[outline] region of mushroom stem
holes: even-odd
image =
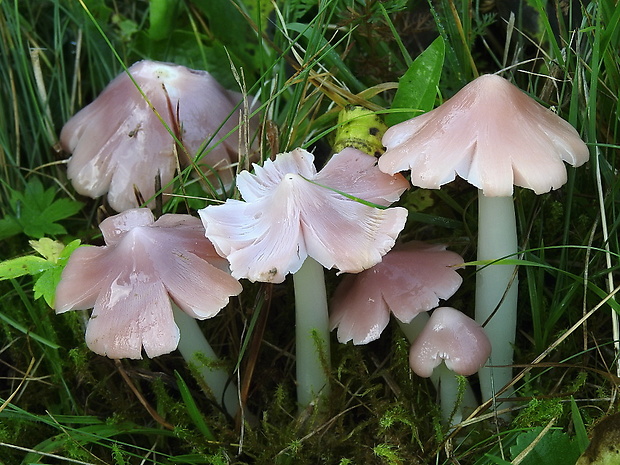
[[[464,392],[459,393],[459,383],[456,374],[447,368],[443,362],[433,371],[430,377],[431,382],[439,394],[440,400],[442,419],[444,425],[449,426],[460,423],[466,414],[472,412],[479,406],[470,384],[466,379],[465,383]],[[397,319],[401,329],[410,343],[412,344],[422,331],[430,318],[427,312],[421,312],[408,323],[404,323]],[[456,404],[460,399],[460,404]]]
[[[296,358],[297,400],[301,409],[305,408],[319,397],[325,398],[329,392],[329,373],[331,365],[330,358],[329,325],[328,309],[323,266],[309,256],[300,268],[293,276],[295,292],[296,324]]]
[[[459,376],[449,369],[443,361],[434,371],[432,379],[436,387],[438,385],[442,417],[443,424],[451,426],[460,423],[467,412],[472,413],[478,405],[470,385],[466,378],[462,377],[465,381],[465,385],[461,386],[459,380]]]
[[[518,283],[514,265],[490,265],[478,269],[476,277],[475,319],[479,324],[483,325],[491,343],[492,351],[488,365],[480,370],[479,375],[483,400],[489,399],[512,380],[513,347],[515,342]],[[478,261],[491,261],[506,257],[517,258],[517,233],[513,197],[486,197],[479,190]],[[510,397],[511,390],[503,392],[502,397]]]
[[[235,384],[230,378],[230,374],[221,365],[219,359],[207,341],[196,320],[188,315],[172,303],[175,322],[179,328],[180,334],[178,349],[187,363],[199,377],[204,389],[233,417],[237,415],[239,408],[239,401]]]

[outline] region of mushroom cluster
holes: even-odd
[[[290,152],[278,154],[274,160],[267,160],[262,166],[254,165],[254,174],[243,172],[237,176],[237,186],[244,201],[229,199],[222,205],[209,206],[198,212],[205,223],[206,235],[213,243],[217,251],[230,262],[232,277],[280,284],[290,272],[294,275],[296,299],[296,333],[298,401],[303,408],[328,391],[329,352],[329,335],[326,293],[322,267],[355,273],[374,266],[393,247],[397,236],[406,223],[407,211],[403,207],[385,208],[398,199],[409,183],[400,175],[386,175],[377,168],[375,158],[353,148],[346,148],[331,158],[321,171],[317,172],[312,153],[299,148]]]
[[[482,369],[481,384],[484,398],[491,398],[496,390],[508,384],[512,377],[511,370],[516,323],[517,288],[516,267],[511,264],[497,264],[500,259],[518,258],[516,226],[513,199],[513,185],[529,188],[538,195],[560,187],[568,180],[564,162],[578,167],[589,159],[589,151],[577,132],[570,124],[540,104],[502,77],[495,75],[484,75],[471,82],[438,108],[389,128],[384,135],[383,142],[387,149],[379,161],[379,169],[390,174],[410,169],[412,185],[435,190],[459,176],[479,189],[478,261],[485,264],[478,269],[476,287],[476,320],[484,326],[491,339],[493,349],[490,364],[498,367]]]
[[[476,373],[486,362],[490,353],[490,344],[482,328],[474,321],[454,308],[436,308],[430,317],[426,313],[438,306],[440,301],[449,299],[460,287],[462,279],[456,270],[464,262],[461,256],[446,249],[445,245],[414,241],[397,245],[385,255],[382,261],[370,269],[354,275],[346,275],[337,288],[332,299],[330,321],[332,329],[336,329],[339,341],[345,343],[352,340],[354,344],[366,344],[379,338],[389,321],[390,314],[394,315],[411,345],[409,361],[413,371],[421,377],[431,377],[440,394],[443,418],[446,423],[460,420],[462,410],[475,406],[475,400],[469,388],[465,400],[460,406],[456,404],[458,396],[458,386],[454,374],[467,376]],[[448,369],[435,370],[443,361]]]
[[[411,344],[409,360],[412,371],[423,377],[431,377],[440,392],[445,422],[459,419],[456,375],[470,376],[480,370],[484,398],[510,382],[516,315],[517,279],[514,263],[491,266],[518,255],[513,198],[513,184],[541,193],[560,187],[568,179],[564,162],[578,167],[588,159],[588,150],[574,128],[501,77],[488,75],[477,78],[439,108],[388,129],[381,141],[388,150],[378,159],[349,146],[334,154],[320,171],[315,167],[313,154],[299,147],[234,176],[234,165],[238,162],[240,94],[224,90],[207,73],[169,64],[144,61],[136,64],[110,84],[98,99],[65,124],[61,136],[62,147],[72,153],[67,172],[78,192],[95,197],[107,193],[111,207],[122,212],[100,223],[106,246],[78,248],[69,261],[56,292],[56,312],[94,308],[86,330],[86,342],[94,352],[113,358],[154,357],[178,349],[190,363],[199,364],[197,353],[215,356],[195,322],[216,315],[242,288],[237,279],[281,284],[292,273],[295,288],[298,402],[303,409],[329,392],[330,330],[337,329],[338,341],[364,345],[380,337],[393,313]],[[394,246],[407,218],[407,209],[391,206],[410,185],[399,172],[409,170],[413,185],[437,189],[459,175],[479,189],[478,269],[476,292],[476,322],[454,308],[439,306],[456,292],[463,280],[456,270],[464,263],[462,257],[443,246],[412,241]],[[223,188],[233,181],[242,197],[198,210],[199,218],[169,213],[156,220],[149,208],[139,208],[135,190],[146,200],[155,197],[155,177],[170,185],[176,169],[191,163],[203,164]],[[239,406],[233,390],[225,391],[229,376],[222,370],[211,388],[231,414]],[[346,273],[333,295],[329,317],[323,268]],[[487,373],[485,363],[507,366]],[[205,382],[214,373],[202,366]],[[474,398],[469,387],[465,398]]]

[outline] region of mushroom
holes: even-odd
[[[331,301],[330,325],[332,330],[338,328],[338,340],[343,343],[352,340],[354,344],[365,344],[379,338],[389,321],[390,313],[394,314],[403,332],[410,342],[414,344],[429,318],[426,312],[438,306],[440,300],[448,300],[460,286],[462,279],[455,269],[463,262],[462,256],[447,250],[445,245],[412,241],[404,244],[398,244],[384,256],[382,261],[370,269],[355,275],[346,275],[338,286]],[[442,394],[442,413],[446,422],[450,421],[452,413],[457,403],[458,391],[453,374],[439,369],[430,379]],[[476,401],[468,382],[460,409],[475,408]],[[460,420],[462,414],[459,410],[451,420]],[[450,399],[448,386],[451,386],[453,395]]]
[[[409,185],[401,175],[390,176],[380,172],[376,166],[376,159],[353,148],[347,148],[334,155],[318,174],[313,163],[313,154],[298,148],[290,152],[277,155],[274,161],[266,160],[263,166],[254,165],[254,174],[243,172],[237,176],[237,185],[244,201],[229,199],[222,205],[209,206],[198,211],[205,224],[206,234],[220,254],[228,259],[233,277],[275,283],[283,282],[287,274],[292,273],[295,287],[298,402],[303,407],[308,406],[318,395],[327,393],[328,383],[326,368],[320,359],[329,362],[329,332],[325,285],[322,268],[336,268],[342,272],[359,272],[376,264],[393,245],[406,220],[407,212],[403,207],[385,208],[397,199]]]
[[[239,139],[236,130],[239,120],[237,107],[242,100],[242,95],[225,89],[206,71],[193,70],[179,65],[145,60],[136,63],[113,80],[96,99],[71,118],[64,126],[59,137],[62,149],[72,154],[68,162],[68,176],[78,193],[95,198],[108,193],[107,197],[111,207],[118,212],[139,206],[135,193],[136,188],[146,201],[155,195],[155,178],[160,175],[163,186],[169,185],[178,166],[187,166],[195,157],[213,183],[218,182],[225,186],[232,181],[234,164],[238,158]],[[175,136],[183,145],[184,149],[177,152]],[[252,130],[256,130],[256,122],[251,120]]]
[[[447,250],[445,245],[413,241],[402,244],[398,244],[384,256],[382,261],[373,267],[357,274],[349,274],[344,277],[336,289],[331,301],[330,325],[332,330],[337,329],[338,340],[343,343],[352,340],[354,344],[365,344],[379,338],[389,321],[392,312],[400,323],[408,324],[420,313],[428,311],[438,306],[440,299],[446,300],[452,296],[461,285],[462,279],[455,269],[463,262],[462,256]]]
[[[230,297],[240,293],[243,287],[226,271],[227,263],[215,251],[212,245],[204,236],[204,230],[199,219],[189,215],[167,214],[155,221],[152,212],[145,208],[129,210],[104,220],[100,226],[106,246],[80,247],[72,254],[64,270],[56,290],[55,301],[56,313],[94,308],[86,328],[86,342],[89,348],[98,354],[112,358],[141,358],[143,349],[148,357],[154,357],[171,352],[178,347],[187,361],[199,367],[205,364],[196,354],[196,346],[208,347],[205,339],[195,339],[200,332],[192,329],[197,326],[195,319],[211,318],[227,305]],[[210,368],[201,369],[217,400],[222,398],[228,375],[220,369]],[[237,404],[235,390],[229,389],[224,399],[227,410],[232,414],[236,413]],[[204,357],[214,357],[211,349]],[[193,337],[185,337],[189,331]]]
[[[383,142],[387,149],[378,162],[379,169],[390,174],[410,169],[412,184],[425,188],[437,188],[459,176],[479,188],[478,260],[489,264],[506,257],[517,258],[516,222],[512,197],[514,185],[528,188],[539,194],[561,187],[568,179],[564,161],[578,167],[588,160],[588,149],[573,126],[541,105],[503,78],[495,75],[484,75],[471,82],[441,106],[425,114],[391,127],[384,136]],[[477,274],[476,295],[476,320],[485,326],[493,348],[490,364],[497,366],[481,369],[481,387],[485,398],[493,397],[493,385],[498,388],[508,384],[512,377],[513,346],[515,337],[517,289],[516,270],[512,264],[480,267]]]
[[[443,363],[447,369],[459,375],[468,376],[478,372],[484,365],[491,353],[491,344],[483,328],[475,321],[456,309],[449,307],[441,307],[434,310],[421,331],[415,339],[410,349],[409,358],[411,368],[418,375],[424,377],[430,377],[436,368]],[[439,373],[439,389],[444,421],[449,421],[456,406],[455,402],[458,396],[458,382],[454,376],[440,368]]]

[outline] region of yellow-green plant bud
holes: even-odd
[[[338,125],[333,146],[333,150],[337,153],[347,147],[353,147],[370,155],[379,156],[385,151],[381,141],[383,135],[387,128],[381,117],[374,112],[370,110],[360,106],[347,105],[339,114],[338,119]]]

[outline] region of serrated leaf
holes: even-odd
[[[66,246],[59,243],[63,249],[54,251],[54,256],[49,259],[53,261],[54,265],[40,275],[35,282],[33,289],[35,299],[42,297],[50,307],[54,308],[55,292],[57,287],[61,279],[62,272],[70,256],[80,245],[80,240],[74,240]]]
[[[26,275],[36,275],[54,266],[54,264],[43,258],[30,255],[20,257],[0,262],[0,280],[11,279]]]
[[[56,263],[62,252],[65,248],[64,244],[46,237],[44,237],[38,240],[30,240],[29,243],[32,248],[41,255],[47,260],[51,261],[52,263]]]
[[[52,308],[54,307],[55,293],[56,288],[60,280],[62,272],[62,267],[54,267],[44,272],[37,278],[33,288],[35,301],[36,300],[43,297],[47,304]]]
[[[53,222],[72,216],[81,210],[83,203],[66,198],[55,200],[55,201],[43,210],[42,214],[48,221]]]
[[[60,225],[55,223],[44,224],[43,222],[32,222],[28,221],[25,222],[23,231],[27,236],[32,237],[39,238],[43,237],[47,235],[61,235],[67,233],[66,229]]]
[[[392,104],[392,109],[410,109],[409,111],[390,113],[386,115],[385,120],[389,127],[429,111],[433,108],[437,93],[437,89],[442,72],[445,54],[445,44],[442,37],[438,37],[414,61],[399,81],[399,85]]]
[[[82,208],[83,203],[66,198],[55,200],[55,192],[54,188],[45,189],[39,179],[32,179],[26,185],[23,192],[13,191],[11,197],[11,204],[14,214],[6,218],[4,224],[0,226],[0,238],[3,233],[11,235],[22,232],[31,237],[41,238],[47,235],[57,235],[66,234],[66,229],[56,222],[74,215]]]
[[[58,260],[58,264],[64,267],[71,255],[77,248],[81,246],[81,242],[79,239],[75,239],[64,247],[59,256]]]

